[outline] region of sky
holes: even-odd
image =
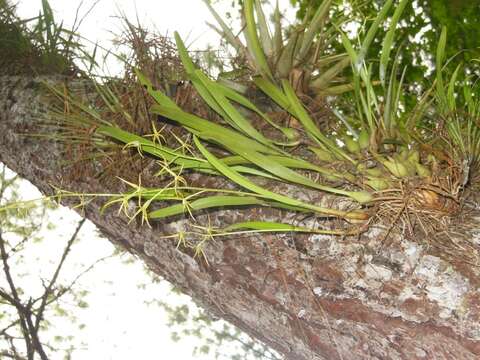
[[[152,284],[139,261],[128,265],[124,263],[125,259],[116,257],[98,265],[94,272],[83,277],[79,287],[92,290],[86,299],[89,304],[88,308],[79,310],[78,316],[87,327],[76,335],[75,343],[79,344],[83,342],[88,345],[73,354],[73,359],[129,360],[134,359],[153,359],[173,357],[177,360],[192,360],[192,342],[187,340],[176,343],[170,340],[170,330],[166,325],[166,314],[157,307],[147,306],[146,302],[159,298],[165,298],[170,290],[167,283]],[[214,24],[214,20],[201,0],[100,0],[79,29],[80,34],[93,43],[98,42],[106,48],[111,48],[112,33],[119,33],[121,28],[118,17],[122,12],[133,21],[136,15],[143,25],[157,30],[161,34],[172,34],[175,29],[192,49],[203,49],[209,44],[217,44],[219,40],[217,35],[206,26],[206,20]],[[76,274],[81,265],[89,264],[102,257],[107,256],[114,250],[111,244],[96,235],[93,224],[88,223],[81,233],[82,241],[77,244],[71,254],[68,267],[64,274],[67,278]],[[50,259],[55,260],[80,217],[69,209],[61,209],[51,215],[52,219],[57,225],[56,229],[50,233],[45,241]],[[57,21],[64,21],[65,26],[71,25],[75,17],[75,11],[82,1],[74,0],[49,0]],[[17,14],[22,18],[29,18],[38,15],[42,0],[18,0]],[[40,194],[32,185],[24,184],[24,192],[30,198],[37,198]],[[183,296],[168,295],[171,302],[178,303],[186,303],[190,300]],[[85,0],[80,10],[80,14],[84,14],[94,2]],[[231,0],[226,0],[218,7],[220,13],[227,10]],[[60,332],[64,326],[66,333],[71,325],[67,321],[58,325]],[[287,9],[288,0],[280,0],[281,9]],[[44,270],[48,270],[49,266],[40,265]],[[39,249],[31,249],[32,255]],[[142,283],[147,286],[139,288]],[[40,260],[45,261],[45,256]]]
[[[137,16],[142,26],[152,29],[163,35],[173,35],[173,31],[178,31],[188,48],[200,50],[206,49],[209,44],[214,46],[219,43],[219,35],[207,26],[206,21],[215,25],[215,21],[202,0],[82,0],[48,0],[57,20],[63,21],[67,28],[73,24],[79,8],[79,19],[94,5],[93,9],[83,21],[79,31],[83,38],[88,39],[92,44],[98,42],[110,50],[110,41],[117,35],[121,33],[122,23],[118,17],[124,13],[129,20],[135,23]],[[18,12],[22,17],[33,17],[37,15],[40,9],[41,0],[16,0],[19,1]],[[213,5],[219,14],[225,14],[231,10],[230,4],[238,0],[216,0]],[[288,0],[278,0],[281,11],[286,15],[288,19],[292,19],[294,15]],[[269,1],[264,7],[266,12],[272,11],[276,1]]]

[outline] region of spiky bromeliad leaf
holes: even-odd
[[[255,9],[257,16],[258,30],[260,37],[260,41],[265,54],[268,57],[272,56],[273,52],[273,42],[270,32],[266,17],[264,12],[260,1],[255,1]]]
[[[298,52],[295,57],[298,62],[304,61],[309,52],[312,47],[316,35],[321,32],[322,25],[326,22],[332,2],[332,0],[324,0],[318,8],[313,17],[302,39],[302,43],[300,48]]]
[[[329,91],[328,84],[350,64],[350,60],[347,56],[325,71],[311,82],[311,89],[317,89],[321,91]]]
[[[228,25],[224,22],[222,18],[215,10],[211,5],[209,0],[203,0],[207,7],[218,23],[220,25],[221,29],[220,33],[224,35],[224,36],[227,40],[237,51],[241,51],[242,48],[243,50],[243,45],[239,40],[233,33]]]
[[[245,0],[244,5],[244,10],[246,26],[246,30],[245,35],[247,42],[247,44],[254,59],[258,67],[262,74],[268,78],[272,79],[273,77],[264,52],[261,45],[258,35],[257,30],[257,25],[255,21],[254,12],[254,2],[259,0]]]
[[[275,9],[273,15],[274,29],[273,40],[272,38],[273,44],[273,57],[276,58],[278,57],[281,51],[283,44],[283,38],[281,20],[281,14],[279,8],[279,4],[278,0],[276,0],[276,4]]]
[[[332,69],[323,67],[327,65],[318,60],[327,49],[334,38],[333,34],[335,25],[329,22],[329,13],[333,0],[324,0],[309,21],[306,17],[304,22],[289,31],[289,35],[284,42],[280,11],[277,0],[272,19],[274,28],[273,35],[270,31],[268,22],[262,7],[261,0],[243,0],[242,23],[244,27],[242,31],[246,41],[246,47],[238,44],[239,40],[233,33],[231,29],[226,30],[226,25],[209,3],[208,7],[223,30],[218,29],[209,24],[231,44],[236,48],[238,54],[246,58],[250,68],[258,75],[272,81],[289,78],[295,68],[305,72],[300,87],[306,89],[311,87],[313,79],[319,77],[311,75],[313,70],[322,67],[322,75],[317,81],[314,88],[324,94],[339,94],[353,90],[351,86],[330,86],[330,84],[349,63],[344,60],[334,65]],[[343,18],[335,21],[343,23]]]

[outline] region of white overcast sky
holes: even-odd
[[[125,265],[118,258],[101,265],[92,275],[83,279],[83,285],[95,291],[87,298],[90,308],[81,311],[78,316],[88,327],[78,335],[77,343],[86,342],[88,347],[75,353],[73,359],[125,360],[138,359],[164,359],[187,360],[192,359],[192,344],[188,342],[173,343],[170,338],[165,316],[161,310],[154,306],[148,308],[143,301],[163,297],[168,291],[168,286],[153,284],[142,290],[136,286],[142,283],[149,283],[149,279],[145,274],[141,264]],[[137,13],[142,24],[155,29],[162,34],[172,33],[177,30],[185,41],[195,49],[205,48],[207,44],[218,44],[218,37],[205,25],[206,21],[215,22],[201,0],[100,0],[94,9],[86,19],[79,31],[82,36],[105,47],[110,48],[109,42],[113,37],[112,32],[120,33],[120,21],[116,17],[122,12],[134,21]],[[93,225],[89,224],[88,228],[81,231],[83,239],[72,252],[69,260],[72,264],[69,275],[74,276],[78,269],[79,264],[90,264],[93,260],[109,254],[113,249],[112,245],[94,235]],[[63,210],[55,213],[53,219],[58,226],[55,237],[51,233],[45,241],[51,250],[52,259],[56,259],[55,252],[62,248],[73,230],[74,223],[79,217],[72,211]],[[57,21],[63,21],[66,27],[72,24],[80,0],[49,0]],[[23,18],[35,17],[39,12],[42,0],[18,0],[18,15]],[[94,2],[90,0],[85,0],[80,13],[83,14]],[[225,0],[219,11],[227,9],[232,0]],[[30,198],[39,196],[31,186],[28,191]],[[288,8],[288,0],[280,0],[282,11]],[[184,297],[172,300],[184,302]],[[209,357],[195,359],[210,359]]]
[[[143,26],[157,31],[163,35],[172,34],[177,30],[190,49],[205,49],[209,43],[214,46],[219,43],[219,36],[207,26],[206,22],[216,24],[215,20],[208,10],[202,0],[98,0],[90,15],[85,18],[79,32],[83,37],[93,42],[98,42],[110,50],[109,42],[115,36],[111,33],[118,34],[122,31],[121,21],[117,18],[121,14],[125,14],[135,24],[137,16]],[[62,20],[67,28],[73,24],[76,11],[82,1],[78,0],[49,0],[52,9],[57,20]],[[19,0],[18,12],[23,17],[33,17],[37,15],[40,9],[41,0]],[[230,10],[230,4],[238,0],[221,0],[214,5],[220,15]],[[294,11],[290,11],[289,0],[279,0],[280,10],[284,13],[288,13],[288,18],[293,18]],[[80,8],[80,15],[85,14],[96,0],[84,0]],[[265,11],[272,11],[277,0],[273,0],[265,4]]]

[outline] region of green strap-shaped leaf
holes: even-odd
[[[383,113],[383,117],[384,127],[387,131],[387,135],[390,136],[390,130],[395,127],[397,114],[398,102],[399,98],[398,97],[402,91],[403,79],[406,69],[404,69],[401,79],[397,87],[397,70],[400,59],[400,48],[399,48],[395,57],[391,72],[386,95],[384,101],[385,105],[385,109]]]
[[[392,17],[390,26],[388,31],[384,38],[381,52],[380,63],[380,80],[383,86],[385,86],[386,73],[388,65],[390,58],[390,53],[392,48],[394,37],[395,31],[399,20],[407,4],[411,0],[401,0],[394,13]]]
[[[270,98],[281,107],[287,111],[292,110],[287,98],[279,88],[267,79],[258,76],[254,77],[254,81],[257,86]]]
[[[314,123],[296,95],[294,90],[290,84],[287,80],[282,80],[283,89],[293,111],[292,114],[301,122],[308,134],[312,139],[320,141],[320,143],[327,147],[329,150],[354,163],[354,160],[350,157],[334,143],[323,134]]]
[[[454,112],[456,109],[455,87],[455,84],[458,77],[459,71],[462,67],[462,64],[458,64],[449,82],[447,90],[447,101],[448,107],[451,112]]]
[[[153,85],[148,78],[141,73],[138,69],[135,69],[135,73],[137,77],[140,82],[146,89],[150,96],[152,96],[157,103],[162,104],[164,105],[162,106],[168,106],[170,107],[179,109],[179,108],[175,102],[170,98],[166,95],[160,91],[156,89],[154,89]]]
[[[268,157],[239,144],[233,142],[228,139],[213,133],[209,134],[203,133],[198,135],[204,139],[220,143],[231,152],[241,156],[261,169],[269,172],[276,177],[292,183],[305,186],[327,192],[350,197],[354,197],[356,193],[336,188],[323,185],[313,181],[307,177],[302,175],[288,167],[285,166],[278,162],[272,157]]]
[[[340,179],[344,178],[344,174],[339,174],[334,170],[327,168],[315,165],[305,160],[291,157],[279,156],[271,155],[267,155],[267,158],[289,168],[308,170],[314,171],[324,175],[336,177]],[[231,156],[220,159],[223,163],[230,166],[249,163],[249,161],[240,156]]]
[[[436,84],[437,96],[439,100],[442,110],[446,110],[447,102],[442,73],[444,60],[445,60],[445,52],[447,36],[447,28],[444,26],[442,30],[437,48],[436,55]]]
[[[342,43],[347,53],[351,59],[352,64],[356,65],[359,57],[354,48],[353,45],[350,40],[347,36],[341,29],[337,27],[337,29],[339,32],[341,36]],[[358,69],[355,65],[354,70]]]
[[[222,93],[225,97],[237,103],[254,112],[260,116],[269,124],[273,127],[283,132],[285,132],[286,129],[276,124],[265,114],[255,105],[249,100],[234,90],[220,83],[215,83],[218,88]]]
[[[204,74],[200,71],[196,69],[195,74],[212,96],[226,114],[235,124],[238,129],[252,138],[268,147],[274,147],[271,141],[266,138],[247,121],[229,101],[225,96],[225,91],[231,95],[231,91],[225,89],[211,80]]]
[[[191,130],[193,130],[200,134],[215,134],[224,139],[230,139],[230,141],[246,146],[253,150],[268,154],[277,155],[280,153],[271,148],[245,136],[236,131],[227,128],[189,113],[177,108],[166,107],[159,105],[154,105],[151,109],[152,113],[158,114],[177,122]]]
[[[258,176],[278,181],[280,181],[280,179],[269,173],[258,169],[247,166],[239,165],[232,166],[232,170],[233,169],[238,172],[244,174]]]
[[[265,202],[257,198],[250,196],[215,195],[217,196],[208,196],[189,202],[188,203],[188,208],[182,203],[155,210],[149,213],[148,217],[152,219],[158,219],[181,214],[189,212],[193,213],[200,210],[212,208],[229,207],[236,207],[252,205],[265,205]]]
[[[209,162],[221,173],[226,177],[240,186],[247,189],[268,199],[291,206],[298,207],[314,211],[315,212],[327,215],[347,218],[362,219],[362,220],[368,218],[364,212],[349,212],[321,207],[315,205],[304,203],[298,200],[270,191],[259,186],[224,164],[212,154],[204,147],[196,136],[194,136],[194,141],[198,149]]]
[[[138,144],[139,150],[152,155],[162,160],[174,163],[178,165],[193,169],[198,168],[212,168],[209,163],[202,159],[195,158],[153,142],[143,137],[128,132],[116,127],[102,125],[97,128],[97,132],[108,136],[125,144]]]
[[[195,73],[197,69],[189,55],[184,43],[181,38],[177,32],[174,33],[176,43],[180,58],[189,78],[204,101],[216,112],[229,123],[229,119],[227,115],[219,105],[202,82],[198,78]]]

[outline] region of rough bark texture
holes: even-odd
[[[175,242],[158,238],[183,226],[186,220],[153,225],[153,227],[129,225],[127,219],[113,210],[100,214],[101,200],[94,200],[85,209],[86,216],[98,226],[109,240],[137,255],[155,272],[180,288],[213,314],[226,319],[285,355],[289,359],[480,359],[480,275],[478,264],[466,261],[464,256],[452,254],[446,257],[440,246],[446,241],[465,243],[465,235],[469,240],[468,259],[476,259],[480,243],[480,235],[475,232],[480,220],[472,211],[462,230],[463,235],[452,235],[428,241],[393,234],[388,242],[382,244],[385,230],[380,227],[372,228],[361,236],[344,238],[319,235],[266,235],[222,240],[208,245],[207,254],[210,265],[175,246]],[[107,188],[98,179],[88,176],[71,176],[70,169],[61,167],[63,145],[50,140],[44,141],[24,134],[40,133],[38,119],[46,112],[39,95],[41,89],[37,79],[5,77],[0,79],[0,160],[47,194],[52,194],[51,184],[66,189],[91,193],[117,192],[120,188]],[[267,209],[255,209],[242,213],[220,211],[209,215],[214,224],[228,222],[236,218],[271,219],[293,215]],[[301,192],[294,195],[310,201],[327,202],[332,200],[315,193]]]

